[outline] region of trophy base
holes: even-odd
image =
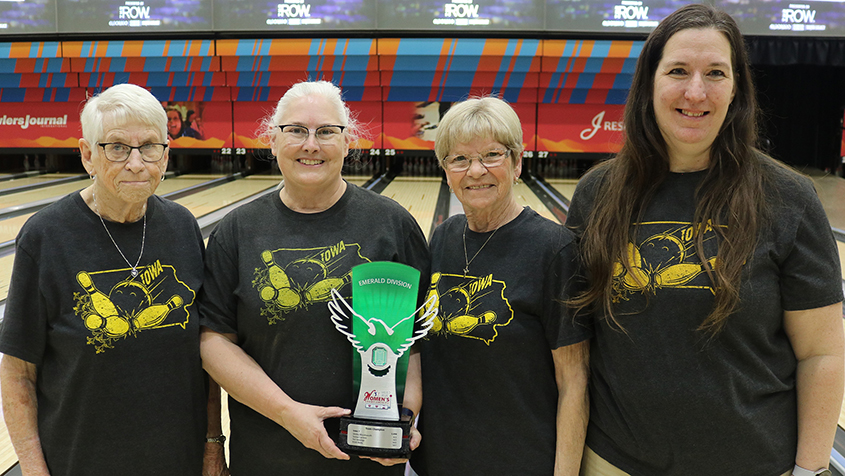
[[[410,443],[410,433],[412,422],[404,418],[399,421],[387,421],[350,417],[340,417],[340,432],[338,447],[345,453],[354,455],[387,458],[407,459],[411,456]]]

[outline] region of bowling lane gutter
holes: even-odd
[[[565,223],[566,218],[569,208],[569,201],[558,192],[555,188],[551,186],[541,177],[528,173],[520,177],[529,188],[557,218],[561,223]]]

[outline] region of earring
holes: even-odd
[[[91,180],[95,180],[96,175],[92,174],[90,175],[89,176]]]
[[[160,182],[162,182],[166,179],[166,175],[162,175]]]

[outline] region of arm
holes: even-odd
[[[796,464],[806,469],[815,470],[828,466],[843,397],[843,369],[845,365],[843,358],[843,324],[841,302],[825,307],[799,311],[784,311],[784,326],[797,360],[796,386],[798,411],[798,441],[796,457]]]
[[[207,416],[208,420],[207,433],[207,437],[214,438],[223,434],[221,422],[221,388],[213,379],[209,377],[209,393],[207,405]],[[204,451],[203,472],[203,476],[228,476],[229,472],[226,463],[224,445],[212,442],[206,442]]]
[[[201,352],[204,367],[211,377],[234,398],[285,428],[306,447],[316,450],[326,458],[349,459],[349,456],[342,452],[328,435],[323,424],[323,420],[350,414],[350,410],[337,407],[321,407],[299,403],[290,398],[236,342],[236,335],[219,333],[202,326],[201,341]]]
[[[421,408],[422,400],[421,367],[419,350],[418,345],[414,345],[410,350],[409,361],[403,403],[403,408],[411,410],[413,413],[409,444],[411,451],[415,450],[421,442],[422,436],[416,427],[415,420]],[[407,459],[373,458],[368,458],[374,460],[385,466],[389,466],[404,463],[408,461]]]
[[[554,471],[555,476],[578,476],[584,446],[589,413],[588,381],[589,373],[589,341],[586,341],[552,350],[559,396],[558,401],[556,424],[557,430],[555,466]]]
[[[2,403],[5,420],[13,445],[20,462],[21,471],[24,476],[49,476],[49,471],[43,453],[38,430],[36,388],[37,369],[35,365],[9,355],[4,355],[0,364],[0,386],[2,390]]]

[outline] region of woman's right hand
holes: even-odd
[[[306,447],[317,451],[325,457],[344,460],[349,460],[349,456],[341,451],[327,433],[323,421],[329,418],[337,418],[351,414],[351,410],[338,407],[322,407],[296,402],[283,412],[282,419],[282,426],[286,429]]]

